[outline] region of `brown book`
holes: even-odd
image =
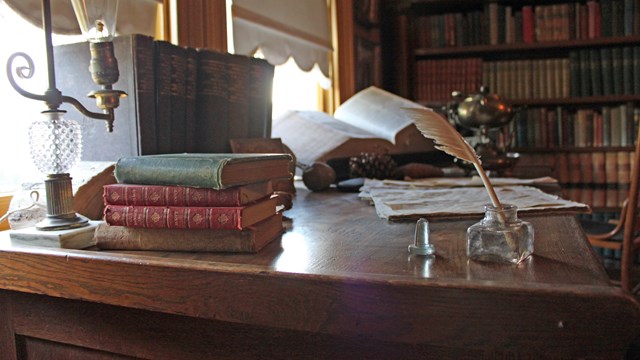
[[[585,184],[593,184],[593,174],[594,176],[593,170],[594,166],[592,163],[592,157],[590,153],[586,152],[582,153],[579,153],[580,169],[580,183]]]
[[[630,152],[626,151],[619,151],[617,153],[618,181],[618,206],[621,206],[623,201],[628,197],[629,191],[630,180],[631,173],[630,156]]]
[[[581,182],[581,168],[579,154],[571,151],[568,155],[569,179],[569,183],[575,185]]]
[[[618,186],[618,174],[617,163],[618,161],[616,152],[607,152],[605,155],[605,168],[606,190],[606,207],[610,207],[613,208],[619,206],[617,184]]]
[[[167,41],[155,41],[155,60],[156,92],[156,124],[157,152],[162,154],[172,152],[171,144],[172,142],[172,83],[172,67],[171,50],[174,45]]]
[[[171,44],[169,48],[171,62],[170,89],[171,112],[170,115],[170,152],[175,153],[186,152],[186,129],[185,125],[187,106],[186,99],[187,53],[186,48]]]
[[[606,156],[604,152],[591,152],[592,176],[592,180],[594,184],[602,185],[606,184]]]
[[[568,160],[568,156],[566,152],[558,152],[556,155],[555,169],[554,174],[560,184],[563,185],[570,183],[570,173]]]
[[[189,229],[235,229],[240,230],[264,220],[276,213],[278,200],[275,196],[246,205],[229,207],[198,207],[176,206],[137,206],[115,205],[105,205],[104,214],[104,221],[111,225],[144,228]]]
[[[95,232],[94,237],[97,248],[105,250],[141,250],[174,251],[230,252],[243,252],[254,253],[260,250],[283,232],[282,219],[282,214],[275,214],[267,219],[243,230],[179,229],[159,229],[137,228],[118,226],[112,226],[105,223],[99,225]]]
[[[229,104],[227,100],[229,79],[227,62],[229,58],[228,54],[208,49],[198,49],[198,56],[196,106],[196,133],[195,143],[197,152],[208,153],[223,153],[229,151],[228,139],[229,129],[228,118]]]
[[[250,82],[247,89],[249,118],[249,122],[248,133],[245,135],[250,138],[271,138],[272,104],[272,97],[273,79],[275,67],[263,59],[249,57],[251,73]]]
[[[228,119],[228,139],[241,138],[248,137],[249,129],[249,94],[248,90],[250,82],[251,68],[251,63],[248,57],[240,55],[228,54],[227,59],[228,83],[227,87]],[[225,151],[230,151],[230,145],[225,143]]]
[[[191,207],[212,206],[241,206],[270,196],[273,192],[273,187],[271,181],[266,181],[218,190],[213,189],[179,186],[146,185],[128,184],[112,184],[104,186],[103,193],[104,203],[109,205],[158,206],[187,206]]]
[[[185,47],[186,55],[186,65],[185,88],[185,111],[184,118],[185,140],[185,152],[194,152],[197,150],[196,137],[197,132],[196,109],[197,87],[198,55],[196,49]]]

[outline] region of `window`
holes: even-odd
[[[281,115],[288,110],[320,110],[321,106],[321,86],[326,88],[328,82],[316,67],[311,71],[306,72],[300,69],[291,57],[288,61],[281,65],[275,66],[272,103],[273,101],[273,119],[277,119]]]
[[[322,108],[322,88],[330,88],[329,71],[332,46],[328,4],[326,0],[309,0],[301,2],[296,0],[281,0],[277,2],[266,2],[255,0],[227,0],[227,23],[227,42],[231,52],[264,58],[273,64],[278,64],[275,69],[273,92],[273,118],[276,119],[287,110],[318,110]]]
[[[0,178],[0,194],[18,189],[21,183],[31,181],[40,181],[43,177],[30,160],[27,131],[31,121],[39,116],[39,111],[46,109],[45,105],[41,102],[23,97],[13,89],[8,80],[4,70],[0,79],[0,106],[4,113],[1,120],[0,129],[0,153],[2,154]],[[26,90],[33,93],[43,94],[47,87],[47,69],[45,49],[45,40],[43,30],[31,24],[22,18],[7,6],[4,2],[0,1],[0,32],[1,36],[0,57],[4,69],[9,56],[16,52],[25,52],[32,58],[35,64],[35,70],[32,78],[22,80],[13,75],[19,85]],[[54,44],[82,41],[82,36],[71,36],[53,35]],[[13,63],[22,65],[26,64],[20,58]]]

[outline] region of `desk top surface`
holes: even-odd
[[[455,333],[470,326],[477,330],[467,336],[464,346],[526,346],[552,340],[565,356],[569,346],[576,353],[620,346],[640,329],[640,307],[628,294],[611,285],[574,216],[534,216],[524,218],[533,224],[535,231],[535,255],[520,266],[470,262],[465,255],[466,228],[480,219],[431,222],[431,241],[437,248],[437,257],[429,258],[408,255],[407,246],[413,242],[415,222],[390,223],[376,216],[374,207],[360,200],[356,194],[334,192],[313,193],[299,188],[292,209],[284,213],[291,221],[285,234],[257,254],[234,254],[73,250],[10,246],[7,234],[0,234],[0,289],[28,292],[212,319],[340,335],[364,335],[387,341],[449,345]],[[437,332],[428,330],[436,325]]]

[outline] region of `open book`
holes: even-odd
[[[376,87],[369,87],[359,92],[338,107],[333,117],[320,111],[290,111],[273,120],[272,137],[278,138],[293,151],[300,163],[309,165],[316,161],[321,161],[358,155],[363,152],[387,153],[392,154],[430,151],[434,149],[432,141],[425,139],[401,109],[409,107],[414,108],[421,105]]]

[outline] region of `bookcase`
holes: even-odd
[[[640,0],[529,1],[435,0],[386,2],[385,13],[408,23],[407,27],[387,27],[382,31],[394,33],[386,37],[397,43],[405,42],[410,50],[404,62],[384,67],[406,75],[404,79],[386,82],[384,86],[395,92],[409,94],[409,98],[438,110],[452,100],[450,92],[476,93],[481,84],[510,101],[519,111],[507,132],[511,148],[522,155],[510,174],[529,177],[548,175],[558,178],[562,186],[564,197],[590,204],[596,216],[609,216],[616,213],[628,192],[630,165],[640,113]]]

